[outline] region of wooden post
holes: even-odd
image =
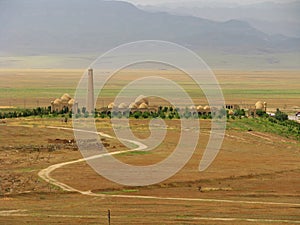
[[[107,213],[108,219],[108,225],[111,225],[111,212],[109,208],[108,210],[108,215]]]
[[[0,197],[2,194],[2,179],[0,177]],[[4,192],[3,195],[4,197]]]

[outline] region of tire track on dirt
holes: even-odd
[[[67,162],[59,163],[48,167],[48,168],[41,170],[38,174],[39,177],[48,182],[56,186],[57,186],[66,191],[74,192],[78,192],[82,194],[88,195],[92,195],[90,191],[87,192],[81,191],[61,182],[55,179],[50,176],[50,173],[57,169],[68,165],[82,162],[95,159],[104,157],[110,155],[115,155],[130,152],[144,150],[148,147],[147,146],[141,143],[132,140],[122,139],[122,140],[133,144],[139,147],[130,150],[118,151],[109,153],[105,153],[89,157],[76,160]],[[82,132],[95,133],[103,137],[109,138],[111,139],[115,139],[115,137],[109,135],[102,132],[95,132],[77,129],[63,127],[59,127],[49,126],[45,128],[52,129],[54,129],[69,130]]]
[[[70,192],[76,192],[84,195],[105,198],[118,198],[141,199],[169,201],[202,202],[224,203],[233,204],[245,204],[279,206],[300,207],[300,204],[296,203],[272,202],[249,201],[237,200],[215,199],[188,198],[163,197],[151,196],[124,195],[110,195],[93,193],[92,191],[82,191],[72,187],[57,180],[51,177],[50,173],[55,170],[65,166],[82,162],[110,155],[115,155],[123,153],[141,150],[144,150],[148,147],[143,144],[135,141],[129,140],[123,140],[129,142],[139,147],[131,150],[111,152],[112,153],[106,153],[86,158],[55,164],[48,167],[42,170],[38,173],[39,177],[48,182],[52,184],[61,188],[62,190]],[[193,217],[188,219],[192,220],[207,221],[242,221],[260,223],[279,223],[300,224],[300,221],[292,220],[269,219],[249,218],[231,218],[227,217],[222,218],[216,217]],[[28,216],[31,214],[26,210],[11,210],[7,211],[0,211],[0,216]],[[70,130],[74,130],[73,128],[59,127],[50,127],[50,126],[46,129],[55,129]],[[103,137],[115,139],[116,138],[101,132],[95,132]],[[77,216],[70,215],[66,215],[66,217],[74,218]],[[63,215],[49,215],[52,217],[60,217]],[[78,131],[87,132],[91,132],[84,130],[76,130]]]
[[[213,199],[191,198],[162,197],[152,196],[123,195],[110,195],[94,193],[91,191],[82,191],[72,187],[51,177],[51,173],[55,170],[61,168],[65,166],[82,162],[111,155],[115,155],[124,153],[129,152],[143,150],[147,149],[147,146],[141,143],[132,140],[128,140],[122,139],[139,147],[129,150],[112,152],[110,153],[105,153],[90,157],[56,164],[50,166],[46,168],[41,170],[38,174],[40,178],[60,188],[65,191],[72,192],[76,192],[84,195],[96,197],[107,198],[118,198],[141,199],[171,201],[201,202],[225,203],[236,204],[247,204],[260,205],[279,206],[300,207],[300,204],[296,203],[274,202],[247,201],[239,200]],[[253,218],[228,218],[206,217],[193,217],[192,220],[213,221],[239,221],[256,222],[283,223],[300,224],[300,221],[290,220],[263,219]],[[0,216],[25,216],[24,211],[17,211],[13,210],[9,212],[4,212],[0,213]],[[60,127],[48,126],[47,129],[55,129],[70,130],[74,131],[73,128]],[[114,137],[109,135],[102,132],[95,132],[100,136],[113,139],[117,139]],[[76,130],[79,131],[86,132],[90,132],[92,131],[80,130]]]
[[[129,140],[124,140],[129,142],[138,146],[137,148],[130,150],[120,151],[102,154],[90,157],[62,163],[56,164],[48,167],[48,168],[41,170],[38,174],[41,178],[48,182],[50,182],[66,191],[74,191],[86,195],[103,197],[126,198],[148,199],[161,200],[189,201],[212,202],[227,203],[250,204],[273,205],[283,205],[287,206],[300,207],[300,203],[295,203],[273,202],[249,201],[237,200],[215,199],[188,198],[163,197],[152,196],[122,195],[110,195],[93,193],[92,191],[82,191],[78,190],[51,177],[50,174],[55,170],[64,166],[81,162],[103,157],[110,155],[114,155],[135,151],[144,150],[148,147],[141,143],[135,141]],[[54,129],[75,130],[72,128],[58,127],[54,127],[45,127],[50,129]],[[101,136],[114,139],[116,138],[101,132],[95,132]],[[76,131],[85,132],[89,132],[96,133],[91,131],[79,130]]]

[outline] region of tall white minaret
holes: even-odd
[[[87,101],[87,108],[86,108],[89,113],[93,112],[95,107],[94,104],[94,91],[93,74],[93,69],[90,68],[88,71],[88,84]]]

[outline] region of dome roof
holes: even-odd
[[[264,103],[260,101],[258,101],[255,105],[255,109],[260,110],[264,109]]]
[[[71,99],[70,95],[66,93],[61,97],[61,100],[66,101],[70,101]]]
[[[138,108],[138,105],[136,103],[132,103],[129,105],[129,109],[130,107],[131,109],[134,108]]]
[[[70,105],[74,105],[75,101],[74,99],[70,99],[68,103]]]
[[[197,105],[197,110],[202,110],[203,108],[203,106],[199,105],[198,107]]]
[[[113,109],[115,106],[114,102],[110,103],[107,107],[109,109]]]
[[[147,109],[148,107],[149,106],[145,103],[141,103],[143,104],[140,104],[138,108],[141,109]]]
[[[118,108],[123,109],[127,109],[128,107],[129,106],[125,103],[121,103],[118,107]]]
[[[189,107],[190,110],[195,110],[197,108],[194,106],[195,105]]]
[[[61,99],[57,99],[55,100],[54,100],[53,104],[56,105],[60,105],[62,103]]]
[[[139,105],[143,103],[147,104],[148,106],[149,102],[148,100],[145,96],[141,95],[140,96],[136,98],[135,102],[138,106]]]
[[[210,106],[206,106],[202,109],[206,110],[210,110]]]

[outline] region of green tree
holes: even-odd
[[[161,111],[159,115],[159,116],[161,119],[165,119],[166,117],[165,113],[162,111]]]
[[[275,114],[275,118],[280,121],[284,121],[288,120],[288,115],[282,112],[278,109],[277,110]]]
[[[237,109],[234,111],[234,115],[237,116],[245,116],[245,110],[243,109]]]
[[[145,111],[142,115],[143,118],[145,119],[149,118],[150,115],[149,112]]]
[[[82,107],[82,110],[81,110],[84,115],[86,112],[86,107]]]
[[[140,111],[136,111],[133,115],[133,116],[135,119],[139,119],[141,117],[142,113]]]
[[[256,115],[260,117],[263,117],[267,115],[265,111],[261,110],[256,110]]]
[[[85,118],[88,118],[89,117],[89,113],[87,112],[85,112],[84,115]]]
[[[174,117],[174,114],[172,113],[171,112],[168,116],[168,117],[171,121]]]

